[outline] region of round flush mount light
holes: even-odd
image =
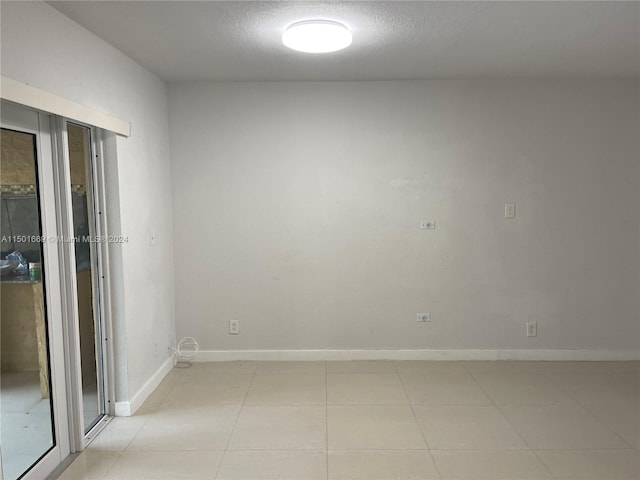
[[[307,53],[328,53],[337,51],[348,47],[352,42],[352,33],[346,26],[338,22],[323,20],[312,20],[298,22],[291,25],[286,29],[282,36],[282,41],[284,45],[294,50]]]

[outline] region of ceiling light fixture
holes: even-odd
[[[309,53],[325,53],[334,52],[348,47],[352,42],[352,33],[346,26],[338,22],[323,20],[300,21],[291,25],[285,30],[282,36],[282,41],[284,45],[294,50]]]

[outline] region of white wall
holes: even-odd
[[[253,349],[575,349],[638,351],[640,316],[640,205],[639,97],[635,81],[487,81],[177,84],[169,88],[176,284],[177,336],[195,336],[204,350]],[[517,202],[517,219],[504,220],[504,202]],[[525,338],[525,321],[538,321],[538,337]],[[240,319],[241,335],[228,336],[228,319]],[[419,230],[420,219],[435,219],[438,228],[431,232]],[[416,312],[432,312],[432,324],[416,324]]]
[[[130,400],[168,359],[168,344],[175,341],[175,332],[172,263],[173,259],[168,128],[167,91],[163,82],[115,49],[42,2],[1,2],[1,74],[5,76],[87,105],[131,122],[132,134],[130,138],[111,139],[110,151],[116,150],[118,164],[109,164],[107,170],[107,184],[111,193],[109,219],[112,232],[128,236],[129,243],[112,248],[112,287],[114,291],[116,366],[118,373],[116,400],[124,402]],[[150,249],[149,238],[151,232],[155,233],[157,244]],[[159,342],[160,354],[156,357],[153,350],[153,341]]]

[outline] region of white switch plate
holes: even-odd
[[[431,313],[418,313],[416,317],[417,318],[417,322],[431,322]]]
[[[239,330],[239,320],[230,320],[229,325],[229,334],[232,335],[237,335],[240,333]]]
[[[505,210],[504,214],[506,219],[511,219],[515,218],[515,203],[505,203]]]
[[[422,230],[435,230],[436,226],[436,225],[435,221],[431,220],[422,220],[420,224],[421,231]]]
[[[527,322],[526,325],[526,336],[529,337],[536,337],[537,335],[537,322],[533,321],[535,322]]]

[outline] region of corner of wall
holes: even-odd
[[[128,401],[120,401],[115,403],[115,416],[125,416],[125,417],[134,415],[160,384],[167,375],[174,367],[174,362],[172,357],[169,357],[160,367]]]

